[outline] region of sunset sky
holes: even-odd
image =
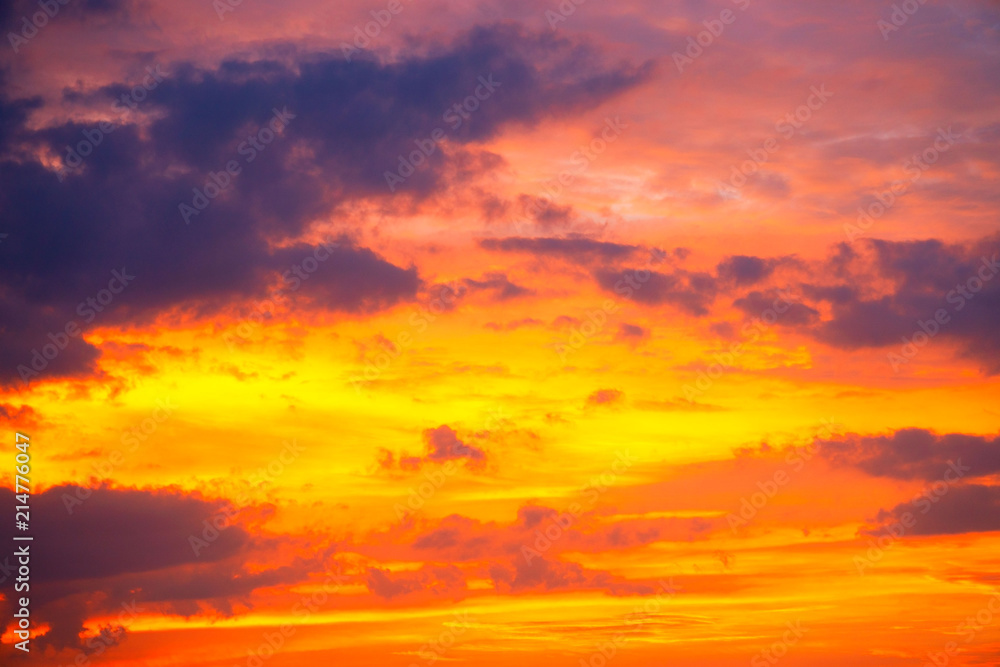
[[[0,661],[3,665],[141,667],[417,667],[890,666],[1000,665],[1000,1],[920,1],[364,0],[8,0],[0,3],[0,416],[5,436],[0,504],[6,517],[0,556]],[[30,436],[30,591],[16,594],[14,454],[15,432]],[[14,648],[20,596],[30,597],[30,653]]]

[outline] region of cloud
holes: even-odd
[[[592,407],[615,404],[621,402],[624,398],[624,392],[614,389],[602,389],[594,392],[587,397],[586,404],[588,407]]]
[[[905,531],[911,535],[944,535],[1000,531],[1000,486],[989,486],[973,484],[949,488],[942,496],[933,496],[933,501],[926,496],[923,500],[899,505],[891,510],[879,512],[878,520],[883,527],[901,521],[908,512],[913,518],[902,525],[913,524]],[[863,532],[867,534],[881,534],[885,528],[874,528]]]
[[[544,551],[547,558],[558,559],[562,553],[599,553],[612,549],[626,550],[660,541],[688,542],[707,538],[713,530],[726,527],[722,518],[645,516],[608,518],[608,507],[597,510],[591,501],[595,490],[591,487],[575,502],[562,510],[532,502],[520,506],[512,522],[484,521],[455,513],[438,519],[420,519],[395,525],[386,531],[372,533],[349,548],[358,552],[386,558],[433,562],[451,562],[483,565],[512,557],[524,558],[524,546]],[[560,535],[555,538],[543,537],[546,533]]]
[[[718,293],[718,287],[716,278],[705,272],[690,272],[679,269],[668,274],[639,268],[614,269],[603,267],[594,271],[594,278],[603,289],[645,305],[655,305],[670,304],[691,315],[702,316],[707,314]],[[639,279],[648,275],[646,280]]]
[[[39,625],[49,624],[49,631],[37,637],[40,649],[50,646],[57,650],[83,648],[80,637],[85,619],[104,613],[117,613],[124,602],[153,603],[161,613],[188,615],[209,610],[231,615],[233,602],[246,599],[255,589],[304,579],[309,569],[301,565],[250,570],[246,566],[254,550],[264,545],[264,538],[253,538],[245,525],[267,508],[247,507],[236,513],[227,501],[210,499],[169,488],[156,490],[58,485],[32,495],[31,526],[36,535],[45,535],[44,548],[31,546],[33,613]],[[191,536],[205,537],[207,526],[215,526],[210,543],[196,554],[190,541]],[[15,501],[12,489],[0,489],[0,501],[12,507]],[[5,617],[10,618],[10,599],[0,605]]]
[[[447,461],[464,459],[473,464],[485,462],[486,454],[483,450],[467,444],[458,438],[456,431],[447,425],[442,425],[434,429],[428,429],[423,432],[423,436],[428,448],[425,460],[438,463]]]
[[[400,526],[388,532],[369,536],[368,543],[352,546],[354,550],[428,562],[418,571],[392,573],[382,568],[369,568],[367,582],[372,592],[386,599],[426,592],[451,597],[464,596],[469,573],[480,573],[491,579],[498,592],[513,593],[534,590],[602,590],[614,595],[639,594],[651,590],[648,582],[631,580],[558,559],[563,551],[599,552],[608,549],[627,549],[666,539],[690,540],[705,536],[711,524],[700,519],[652,519],[626,520],[614,525],[595,524],[593,514],[586,513],[567,527],[568,515],[553,508],[537,505],[523,505],[513,523],[486,522],[455,514],[409,527]],[[551,541],[543,535],[550,525],[559,525],[561,537]],[[452,562],[461,565],[444,568],[431,563]]]
[[[483,239],[478,244],[487,250],[511,253],[523,253],[547,257],[553,256],[577,262],[599,260],[607,262],[628,258],[641,250],[639,246],[598,241],[584,237],[566,238],[542,237],[509,237],[498,239]]]
[[[739,285],[752,285],[766,279],[773,273],[779,261],[774,259],[766,260],[758,257],[741,255],[728,257],[717,265],[717,274],[720,279]]]
[[[412,572],[393,573],[386,569],[371,567],[367,570],[366,584],[372,593],[386,600],[419,592],[436,597],[444,597],[455,600],[464,598],[467,593],[466,577],[461,570],[454,566],[442,566],[424,565],[419,570]]]
[[[510,281],[505,273],[492,272],[486,274],[479,279],[464,279],[463,283],[469,290],[489,291],[493,293],[493,301],[504,301],[534,294],[534,290],[516,284]]]
[[[416,267],[411,266],[405,269],[386,261],[370,249],[354,247],[348,238],[341,238],[339,246],[329,250],[330,257],[322,262],[313,274],[302,272],[307,277],[295,283],[296,273],[283,273],[285,284],[290,291],[301,284],[305,296],[317,307],[325,310],[358,313],[368,313],[386,309],[402,301],[414,298],[421,284]],[[276,265],[286,267],[296,267],[314,254],[316,248],[305,243],[275,251],[273,260]]]
[[[6,423],[10,430],[24,431],[26,429],[35,427],[38,423],[38,416],[35,410],[31,406],[27,405],[14,406],[13,404],[4,403],[0,403],[0,422]]]
[[[632,595],[645,595],[651,593],[654,589],[650,582],[640,581],[631,581],[608,572],[585,567],[576,563],[560,561],[540,556],[530,559],[519,556],[509,563],[497,563],[489,566],[489,576],[498,592],[519,594],[528,591],[589,590],[601,590],[615,596]]]
[[[522,319],[511,321],[504,324],[493,322],[486,323],[483,327],[496,331],[513,331],[525,327],[530,327],[543,326],[545,323],[541,320],[534,318],[522,318]]]
[[[716,412],[725,411],[729,408],[724,408],[720,406],[692,401],[677,396],[674,400],[636,400],[633,405],[640,410],[672,412],[676,411],[683,412]]]
[[[59,1],[58,14],[62,20],[72,16],[81,21],[89,16],[126,16],[132,7],[133,0],[81,0],[67,4]],[[8,31],[12,30],[19,33],[23,27],[22,17],[27,16],[30,22],[32,16],[40,10],[40,4],[35,0],[8,0],[0,5],[0,29],[3,33],[6,41]]]
[[[11,100],[5,76],[0,83],[0,208],[5,212],[5,260],[0,266],[0,318],[12,324],[0,332],[0,385],[18,381],[17,365],[30,366],[32,357],[71,321],[83,326],[77,305],[106,288],[111,271],[125,267],[136,274],[135,282],[99,311],[100,326],[140,325],[164,314],[208,317],[238,301],[259,298],[278,287],[288,290],[299,280],[308,299],[334,312],[369,313],[414,298],[421,284],[416,268],[396,266],[344,234],[341,243],[307,280],[293,271],[329,248],[304,242],[314,227],[354,200],[393,201],[385,176],[437,128],[447,129],[447,137],[400,189],[417,202],[500,162],[474,146],[513,126],[527,126],[593,108],[649,79],[652,65],[604,64],[597,49],[576,39],[533,32],[513,24],[474,28],[447,44],[424,49],[417,43],[393,62],[382,63],[369,56],[345,60],[339,55],[287,50],[283,59],[227,60],[212,68],[181,62],[166,65],[167,74],[128,121],[107,133],[73,120],[44,124],[32,120],[50,115],[40,99]],[[99,350],[76,335],[46,366],[40,379],[99,374]],[[480,109],[457,127],[450,127],[445,112],[481,85],[480,77],[491,77],[498,87]],[[61,173],[39,160],[42,154],[66,155],[84,139],[84,131],[103,137],[78,168]],[[531,293],[499,273],[478,280],[500,300]],[[95,91],[110,104],[121,91],[120,83],[61,100],[72,116],[77,97],[90,109]],[[262,151],[247,143],[278,114],[287,119]],[[180,204],[192,205],[204,190],[220,191],[197,216],[181,216]],[[224,170],[233,161],[241,171],[229,179]]]
[[[830,304],[831,315],[812,332],[816,338],[835,347],[848,350],[870,347],[903,346],[902,340],[925,335],[924,329],[936,330],[933,336],[958,344],[962,356],[978,361],[986,374],[1000,373],[1000,339],[995,334],[1000,324],[1000,265],[996,262],[1000,247],[1000,236],[991,236],[966,244],[947,244],[937,239],[901,242],[870,240],[860,243],[858,251],[844,245],[828,263],[827,272],[843,277],[842,282],[820,287],[812,285],[809,291],[814,297]],[[862,293],[857,286],[887,285],[886,293]],[[943,323],[934,323],[936,315],[943,312]]]
[[[488,456],[484,450],[460,439],[457,432],[447,424],[438,427],[424,430],[421,435],[425,445],[425,452],[422,456],[402,453],[397,456],[388,449],[378,448],[377,465],[382,471],[390,471],[397,468],[408,471],[417,470],[429,463],[442,464],[452,461],[464,461],[467,467],[474,469],[481,469],[485,466]]]
[[[801,303],[791,301],[789,297],[774,290],[768,290],[764,292],[756,290],[734,300],[733,305],[751,318],[760,317],[767,311],[772,311],[776,314],[777,318],[775,323],[790,327],[801,326],[806,326],[819,321],[820,314],[817,310]],[[784,312],[778,312],[778,308],[784,308]]]
[[[629,323],[621,323],[615,337],[616,340],[625,342],[633,345],[644,340],[648,339],[650,334],[649,330],[638,325],[634,325]]]
[[[969,478],[989,476],[1000,472],[1000,435],[994,438],[956,433],[939,435],[925,429],[911,428],[896,431],[890,435],[866,436],[851,434],[839,439],[822,441],[819,451],[821,456],[833,465],[854,467],[870,475],[900,479],[939,480],[953,461],[971,469],[964,475]]]
[[[839,243],[825,261],[806,262],[793,257],[763,258],[751,256],[730,256],[716,266],[716,275],[676,269],[666,272],[650,271],[648,281],[637,280],[647,274],[641,269],[602,267],[593,273],[600,287],[650,307],[669,304],[693,316],[706,316],[718,295],[731,295],[733,305],[750,317],[758,317],[782,298],[790,306],[778,315],[775,325],[797,330],[818,341],[842,350],[895,347],[898,353],[905,341],[939,339],[958,345],[960,356],[977,361],[985,374],[1000,374],[1000,339],[994,334],[1000,327],[1000,236],[994,235],[959,244],[949,244],[937,239],[898,242],[864,238],[853,245]],[[773,281],[777,267],[787,268],[791,277],[806,278],[799,283],[760,287],[746,293],[745,289]],[[725,335],[725,323],[715,323],[712,330]],[[786,294],[799,293],[794,303]]]

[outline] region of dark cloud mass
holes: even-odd
[[[411,455],[404,452],[397,455],[386,449],[380,448],[377,458],[379,468],[385,471],[391,471],[398,465],[401,470],[412,471],[418,470],[426,464],[443,464],[452,461],[463,461],[468,468],[478,470],[484,467],[488,457],[486,451],[459,438],[458,433],[445,423],[435,428],[425,429],[422,433],[425,449],[424,455]]]
[[[205,498],[170,489],[150,490],[62,485],[31,495],[31,531],[45,536],[44,542],[35,541],[30,545],[31,597],[34,623],[51,625],[49,630],[36,638],[40,649],[84,649],[80,637],[85,619],[104,613],[114,616],[128,603],[170,614],[189,615],[206,611],[228,615],[257,588],[305,579],[309,569],[304,563],[250,572],[245,566],[254,548],[262,546],[266,538],[252,538],[244,523],[258,514],[253,507],[234,508],[227,502]],[[0,488],[0,501],[10,508],[15,505],[14,491]],[[10,599],[0,605],[0,612],[8,619],[13,612]],[[11,560],[0,560],[0,578],[4,578]],[[8,544],[12,543],[13,524],[2,534]],[[206,540],[195,549],[192,537]]]
[[[18,366],[30,367],[33,355],[73,322],[86,328],[79,304],[105,290],[114,270],[128,269],[136,279],[93,318],[101,325],[140,323],[178,309],[197,316],[208,315],[235,301],[262,296],[270,288],[292,284],[285,272],[322,249],[296,241],[314,223],[328,218],[349,200],[390,198],[386,175],[439,128],[445,135],[427,160],[397,190],[417,200],[449,187],[451,179],[494,167],[498,160],[477,152],[472,144],[493,137],[510,125],[526,125],[591,108],[648,79],[652,65],[603,65],[596,49],[569,38],[507,24],[473,29],[449,45],[435,46],[387,64],[361,54],[348,62],[340,54],[298,53],[285,60],[227,61],[210,70],[183,63],[165,65],[166,76],[149,95],[140,112],[150,114],[147,134],[132,124],[117,125],[76,168],[60,174],[38,161],[42,151],[65,157],[95,126],[70,122],[29,130],[29,115],[42,106],[40,100],[13,100],[0,73],[0,202],[7,237],[2,248],[0,307],[0,385],[19,381]],[[369,312],[414,299],[422,284],[415,268],[397,266],[351,240],[349,231],[334,254],[310,279],[302,293],[330,312]],[[54,359],[35,359],[44,371],[32,380],[96,373],[99,350],[73,335]],[[469,96],[487,80],[492,93],[475,114],[459,123],[446,115],[448,108]],[[230,160],[241,168],[203,210],[182,214],[181,203],[193,207],[211,177],[220,183]],[[528,292],[493,273],[484,280],[500,300]],[[259,151],[246,142],[278,114],[286,119],[274,127],[276,137]],[[116,83],[95,92],[110,104],[126,87]],[[91,10],[111,12],[125,8],[123,3],[88,3]],[[63,97],[68,106],[81,95],[76,92]]]
[[[751,256],[732,256],[727,258],[717,266],[717,273],[721,279],[730,281],[739,285],[750,285],[761,281],[772,274],[776,264],[776,260],[766,260]]]
[[[428,448],[426,460],[439,463],[451,460],[465,459],[474,464],[480,464],[485,461],[486,455],[484,451],[474,446],[469,445],[459,439],[455,430],[445,424],[433,429],[424,430],[423,436]]]
[[[843,243],[828,264],[816,271],[820,275],[836,276],[840,281],[820,286],[810,283],[804,291],[818,301],[830,303],[831,316],[809,332],[821,341],[842,349],[892,346],[901,349],[905,342],[930,332],[930,338],[946,340],[957,346],[961,355],[978,362],[984,373],[1000,374],[1000,338],[996,335],[1000,322],[1000,237],[992,236],[967,244],[946,244],[938,240],[899,242],[873,240],[862,243],[859,250]],[[857,289],[857,285],[890,285],[884,293],[865,295]]]
[[[702,272],[691,272],[680,269],[668,273],[653,271],[639,267],[630,267],[620,270],[603,267],[594,271],[594,276],[600,286],[606,290],[645,305],[655,306],[669,304],[691,315],[706,316],[718,293],[718,280],[710,274]]]
[[[899,505],[889,511],[882,511],[877,518],[884,528],[871,530],[869,534],[882,534],[885,526],[901,521],[908,512],[913,517],[906,522],[912,524],[908,532],[912,535],[944,535],[981,532],[991,532],[1000,530],[1000,486],[972,485],[948,488],[942,495],[936,496],[930,491],[914,502]]]
[[[524,237],[508,237],[497,239],[485,239],[480,242],[480,246],[491,251],[514,252],[556,256],[575,261],[585,261],[598,258],[607,262],[628,257],[641,250],[638,246],[599,241],[583,237],[567,238],[543,237],[534,238]]]
[[[924,429],[911,428],[897,431],[890,435],[874,436],[849,435],[839,439],[821,442],[820,455],[835,465],[855,467],[873,476],[901,479],[940,480],[952,461],[970,469],[963,477],[973,478],[990,476],[1000,472],[1000,436],[990,437],[954,433],[939,435]]]
[[[900,242],[869,239],[835,246],[833,254],[825,261],[806,262],[792,256],[772,258],[739,255],[726,257],[717,264],[715,273],[689,271],[679,268],[653,270],[621,264],[616,269],[609,262],[617,256],[606,252],[602,258],[609,263],[592,271],[601,288],[647,306],[669,305],[691,316],[707,316],[719,296],[729,296],[734,306],[752,319],[773,306],[776,299],[784,299],[787,307],[776,319],[775,326],[796,330],[816,340],[839,349],[888,348],[888,352],[899,351],[916,336],[922,347],[930,340],[943,340],[957,347],[960,355],[977,362],[984,374],[1000,374],[1000,266],[1000,236],[994,235],[963,244],[948,244],[936,239]],[[505,239],[488,245],[496,249],[529,251],[541,254],[552,251],[535,239]]]

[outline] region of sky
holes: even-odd
[[[242,667],[477,665],[535,667],[1000,665],[1000,95],[1000,3],[994,1],[566,0],[343,0],[15,0],[0,3],[0,407],[5,446],[0,502],[8,516],[0,550],[0,660],[4,665]],[[30,525],[17,528],[15,470],[28,457]],[[22,608],[29,614],[28,644],[16,633]],[[30,543],[27,576],[14,553]]]

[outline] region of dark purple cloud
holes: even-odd
[[[347,61],[338,54],[302,53],[290,47],[282,59],[226,60],[213,69],[180,62],[164,65],[165,75],[133,116],[145,115],[147,133],[129,121],[104,134],[91,125],[69,122],[36,128],[29,123],[41,100],[13,100],[0,74],[0,204],[8,237],[0,248],[0,319],[8,324],[0,330],[0,386],[19,381],[18,365],[29,367],[33,355],[74,321],[83,327],[77,305],[106,287],[111,271],[127,267],[136,280],[100,312],[100,325],[141,324],[167,312],[199,317],[300,281],[307,299],[333,312],[365,313],[414,299],[422,284],[415,268],[397,266],[343,235],[338,249],[306,280],[287,273],[322,249],[296,241],[316,221],[329,219],[341,205],[361,198],[390,201],[385,172],[398,169],[400,155],[408,156],[438,128],[448,136],[397,190],[417,201],[496,164],[499,159],[472,147],[513,125],[529,126],[596,106],[650,78],[651,65],[604,65],[597,49],[568,36],[532,32],[512,24],[474,28],[447,45],[438,44],[384,64],[365,54]],[[46,364],[39,379],[96,373],[99,351],[76,335]],[[37,161],[43,151],[68,156],[67,146],[77,147],[86,132],[101,139],[78,168],[59,174]],[[92,108],[102,96],[109,106],[127,87],[123,81],[94,91],[66,91],[62,106]],[[449,107],[473,94],[484,78],[492,82],[490,98],[456,127],[445,115]],[[241,168],[199,214],[182,216],[180,204],[192,205],[211,178],[222,183],[231,160]],[[251,150],[247,140],[277,114],[287,117],[263,150]],[[501,299],[528,293],[498,273],[479,280]],[[125,7],[121,2],[89,3],[93,8],[111,11]]]
[[[1000,486],[973,485],[951,487],[936,496],[932,489],[913,502],[901,504],[890,510],[880,512],[877,518],[881,527],[865,531],[869,534],[884,534],[888,526],[900,523],[908,535],[934,535],[1000,531]]]
[[[756,290],[734,300],[733,305],[742,311],[750,318],[760,318],[764,312],[773,311],[777,317],[776,323],[785,326],[802,326],[816,322],[819,318],[819,312],[812,308],[803,304],[792,301],[787,295],[783,295],[775,290],[768,290],[764,292]],[[778,311],[784,309],[782,313]]]
[[[403,452],[398,455],[384,448],[379,449],[377,455],[377,467],[384,471],[392,471],[398,468],[405,471],[415,471],[427,464],[443,464],[454,461],[463,461],[471,469],[482,469],[486,463],[488,456],[484,450],[459,438],[458,433],[450,426],[444,424],[438,427],[424,430],[421,435],[425,446],[424,455],[414,455]]]
[[[464,279],[463,284],[467,289],[477,291],[487,291],[491,293],[494,301],[503,301],[530,295],[535,293],[531,289],[514,283],[502,272],[490,272],[477,279]]]
[[[957,345],[962,356],[976,360],[986,374],[1000,373],[1000,338],[995,334],[1000,326],[1000,265],[997,261],[1000,250],[1000,236],[992,236],[964,245],[944,243],[938,240],[899,242],[871,240],[860,243],[861,251],[843,244],[822,272],[842,277],[842,281],[822,286],[810,285],[805,293],[830,304],[831,316],[811,332],[818,340],[843,349],[894,346],[900,348],[921,331],[932,331],[931,338],[945,340]],[[857,285],[890,285],[886,293],[867,295],[860,292]],[[934,323],[937,314],[942,321]]]
[[[497,239],[485,239],[480,242],[480,246],[488,250],[504,252],[518,252],[542,256],[555,256],[578,262],[583,262],[595,260],[612,261],[628,258],[642,249],[638,246],[599,241],[583,237],[564,238],[544,237],[509,237]]]
[[[764,280],[770,276],[781,261],[777,259],[764,259],[753,256],[736,255],[727,258],[718,264],[716,271],[719,278],[739,286],[755,284]]]
[[[615,337],[616,339],[630,344],[634,344],[646,339],[650,336],[650,331],[642,326],[626,323],[621,323]]]
[[[707,314],[719,291],[717,279],[708,273],[700,272],[691,272],[679,269],[666,273],[633,267],[618,269],[604,267],[594,271],[594,278],[603,289],[645,305],[672,305],[685,312],[697,316],[702,316]]]
[[[486,461],[486,452],[459,439],[456,431],[447,425],[442,425],[434,429],[428,429],[423,432],[423,437],[427,446],[427,453],[425,459],[432,462],[440,463],[451,460],[465,460],[472,464],[480,464]]]
[[[753,319],[773,307],[777,313],[776,326],[794,329],[827,345],[846,350],[895,347],[897,352],[916,336],[921,348],[931,340],[947,342],[957,347],[961,356],[977,361],[985,374],[1000,374],[1000,275],[1000,236],[994,235],[962,244],[948,244],[936,239],[900,242],[870,239],[836,245],[826,261],[805,262],[794,257],[763,258],[752,256],[731,256],[718,263],[715,275],[675,268],[652,271],[642,268],[604,266],[592,272],[600,287],[647,306],[670,305],[691,315],[706,316],[720,294],[730,296],[734,306]],[[722,336],[733,329],[717,322],[712,329]],[[789,277],[776,285],[777,268],[784,268]],[[788,308],[778,313],[774,303],[783,298]]]
[[[848,435],[835,440],[823,441],[819,451],[821,456],[834,465],[855,467],[873,476],[931,481],[942,479],[953,461],[969,469],[962,477],[973,478],[989,476],[1000,472],[1000,436],[990,437],[954,433],[939,435],[925,429],[911,428],[897,431],[890,435],[872,436]]]
[[[258,588],[303,580],[308,576],[308,563],[299,563],[250,573],[244,566],[254,549],[266,547],[265,540],[252,538],[244,523],[261,508],[235,508],[225,501],[208,499],[175,489],[146,490],[60,485],[32,495],[30,533],[35,539],[29,545],[31,575],[30,594],[35,623],[48,623],[52,629],[36,638],[40,649],[84,649],[80,637],[85,619],[104,613],[116,614],[124,604],[134,602],[146,610],[187,616],[208,611],[230,615],[236,602],[247,602],[251,593]],[[11,508],[16,503],[12,489],[0,489],[0,502]],[[3,532],[5,543],[22,546],[12,541],[13,524]],[[0,605],[4,618],[11,618],[10,600]],[[196,552],[191,537],[203,540]]]
[[[65,2],[57,0],[58,8],[57,16],[65,20],[70,17],[81,21],[89,16],[105,17],[112,16],[126,17],[133,4],[133,0],[76,0],[72,2]],[[24,29],[23,17],[27,16],[30,20],[33,15],[42,9],[38,0],[6,0],[0,3],[0,29],[4,37],[4,49],[12,48],[7,34],[10,30],[21,36]]]
[[[457,599],[464,598],[467,593],[466,575],[456,566],[425,566],[414,572],[393,573],[386,569],[371,567],[367,569],[366,584],[373,594],[388,600],[420,591],[427,591],[434,595]]]

